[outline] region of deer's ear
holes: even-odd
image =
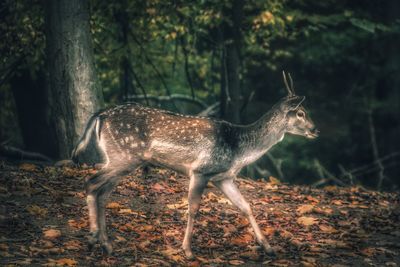
[[[296,96],[288,98],[285,102],[285,107],[289,110],[296,110],[301,104],[305,99],[305,96]]]

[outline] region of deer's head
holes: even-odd
[[[285,115],[286,123],[286,132],[296,135],[304,136],[310,139],[313,139],[317,137],[319,132],[316,128],[313,122],[310,117],[309,117],[305,108],[301,105],[305,98],[304,96],[299,96],[295,95],[293,83],[290,73],[288,74],[289,82],[288,81],[284,71],[283,74],[283,78],[288,94],[283,100],[280,106],[281,110]]]

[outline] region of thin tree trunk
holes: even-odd
[[[119,78],[120,88],[119,97],[121,101],[125,101],[130,94],[136,94],[136,89],[135,91],[132,74],[131,68],[132,70],[131,63],[131,51],[129,46],[129,42],[128,38],[130,29],[129,28],[129,19],[127,11],[124,9],[119,10],[114,10],[114,17],[119,27],[119,34],[118,41],[122,44],[124,52],[121,58],[120,63],[120,80]],[[124,6],[128,6],[127,5],[126,1],[123,1]]]
[[[84,130],[88,118],[102,106],[103,100],[102,92],[98,85],[94,67],[93,51],[90,32],[89,17],[89,4],[87,0],[47,0],[45,3],[45,16],[49,96],[50,100],[50,113],[51,121],[54,126],[57,141],[59,158],[69,158],[71,151]]]
[[[376,139],[375,127],[373,119],[373,112],[371,106],[368,110],[368,123],[369,127],[370,139],[373,157],[378,167],[378,178],[377,189],[380,190],[382,186],[385,177],[384,174],[384,167],[380,158],[379,155],[378,147]]]
[[[225,22],[223,26],[222,36],[223,42],[223,55],[221,61],[221,91],[222,113],[222,117],[233,123],[241,123],[240,112],[243,100],[240,77],[240,69],[241,65],[240,56],[242,38],[240,29],[243,13],[243,8],[244,2],[241,0],[234,0],[231,10],[227,11],[227,16],[229,17],[232,23]]]

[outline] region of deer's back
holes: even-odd
[[[200,117],[186,116],[162,110],[145,107],[135,103],[118,106],[104,111],[99,114],[101,122],[100,143],[111,164],[126,163],[133,161],[146,161],[158,165],[165,166],[186,173],[191,171],[208,172],[218,172],[222,169],[226,169],[232,159],[232,149],[235,145],[236,140],[228,123],[222,122]]]

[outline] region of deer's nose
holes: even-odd
[[[316,137],[318,137],[320,132],[316,127],[312,128],[310,131],[312,134],[313,135]]]

